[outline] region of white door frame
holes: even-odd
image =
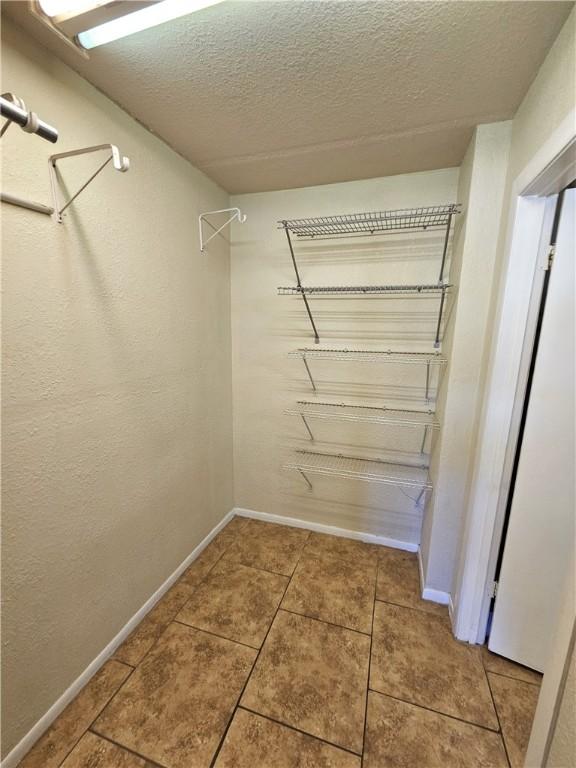
[[[543,257],[540,235],[549,215],[545,201],[541,196],[555,193],[573,179],[576,154],[576,110],[572,110],[512,183],[506,239],[507,267],[498,309],[498,324],[488,364],[487,386],[483,401],[475,463],[473,467],[459,570],[456,586],[453,621],[455,636],[472,643],[483,643],[486,631],[491,590],[504,519],[504,508],[509,484],[511,464],[510,456],[518,410],[518,392],[522,393],[523,354],[526,334],[530,327],[532,298],[538,291],[538,259]],[[547,734],[546,739],[540,739],[543,758],[544,748],[552,723],[538,725],[537,719],[534,729]],[[569,652],[567,638],[565,652]]]

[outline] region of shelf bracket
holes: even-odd
[[[51,189],[54,206],[54,213],[58,222],[62,224],[62,214],[81,193],[108,164],[112,160],[114,169],[120,172],[124,172],[128,171],[130,164],[129,158],[121,155],[117,146],[110,144],[103,144],[70,151],[53,155],[49,157],[49,173]],[[66,203],[61,208],[59,200],[57,181],[57,162],[63,159],[102,151],[107,150],[111,153],[100,166]]]
[[[312,484],[305,473],[300,469],[298,469],[298,471],[301,475],[305,481],[308,487],[308,490],[312,492],[313,488]]]
[[[446,231],[443,247],[443,251],[440,270],[439,279],[438,281],[440,285],[443,281],[445,265],[448,249],[450,232],[451,229],[452,213],[449,213],[447,218]]]
[[[302,289],[302,286],[298,268],[289,229],[286,221],[282,221],[287,238],[290,252],[297,283],[297,288]],[[300,291],[301,295],[311,324],[314,336],[314,343],[319,343],[320,340],[319,336],[306,294],[301,290]]]
[[[428,433],[428,426],[426,425],[424,426],[423,437],[420,452],[422,454],[424,454]]]
[[[246,215],[242,214],[239,208],[229,208],[206,212],[198,216],[199,226],[200,250],[203,253],[207,244],[215,237],[219,234],[229,225],[236,220],[240,223],[244,223],[248,219]],[[220,227],[216,228],[206,217],[230,212],[230,217]],[[203,222],[209,225],[214,231],[208,238],[204,239],[203,230]]]
[[[441,331],[442,319],[444,308],[446,292],[447,286],[443,285],[441,295],[439,308],[437,325],[435,338],[434,345],[435,348],[439,348],[440,344],[441,336]]]
[[[430,400],[429,392],[430,384],[430,361],[428,360],[426,364],[426,375],[425,394],[425,398],[428,403]]]
[[[305,366],[308,376],[310,380],[313,391],[317,391],[315,383],[311,373],[311,371],[307,360],[305,354],[303,354],[302,357],[303,362]]]
[[[308,423],[306,419],[304,414],[301,413],[300,415],[303,422],[309,435],[311,441],[314,442],[315,439]]]

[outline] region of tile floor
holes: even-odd
[[[509,768],[521,768],[540,685],[540,675],[481,649],[457,642],[452,638],[446,608],[420,599],[417,556],[356,541],[235,517],[204,551],[93,678],[22,761],[21,768],[362,768]]]

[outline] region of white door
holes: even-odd
[[[488,645],[495,652],[539,671],[544,671],[560,608],[559,602],[575,540],[575,218],[576,189],[565,191],[556,243],[556,251],[551,269],[525,424],[500,572],[492,625]]]

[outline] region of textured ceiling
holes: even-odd
[[[25,2],[2,2],[3,10],[81,74],[231,193],[296,187],[459,165],[475,125],[512,117],[572,7],[572,2],[505,1],[405,2],[350,0],[249,0],[229,1],[91,51],[89,62],[77,57],[28,14]]]

